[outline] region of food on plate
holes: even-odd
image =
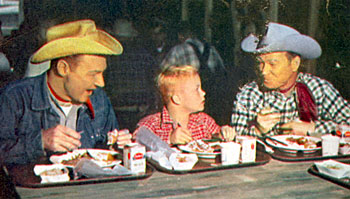
[[[188,161],[186,157],[187,156],[180,157],[182,156],[178,156],[175,158],[179,161],[177,162],[184,162]]]
[[[51,176],[61,175],[67,172],[66,171],[66,170],[62,168],[53,168],[53,169],[42,171],[44,172],[40,173],[40,175]]]
[[[339,170],[342,169],[339,165],[326,165],[326,168],[331,169]]]
[[[187,144],[188,148],[194,152],[209,153],[214,153],[214,151],[222,149],[221,148],[220,143],[218,142],[208,144],[202,140],[195,140],[197,141],[193,141]]]
[[[292,144],[296,143],[297,144],[301,146],[304,146],[305,149],[311,149],[316,148],[318,147],[316,142],[312,140],[305,137],[287,137],[286,140],[287,141],[291,143]]]
[[[113,154],[106,152],[99,152],[95,154],[93,156],[87,151],[83,153],[81,153],[76,155],[71,157],[71,158],[66,160],[62,160],[61,164],[74,166],[82,159],[86,159],[99,161],[103,161],[107,163],[108,164],[116,160],[116,159],[113,155]]]
[[[74,156],[70,159],[66,160],[62,160],[62,164],[66,165],[70,165],[74,166],[82,159],[91,159],[89,160],[93,159],[91,160],[95,159],[86,151],[85,153],[76,155],[77,156]]]

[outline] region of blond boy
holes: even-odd
[[[138,122],[138,128],[134,133],[134,137],[137,133],[139,128],[143,126],[149,129],[164,141],[172,145],[175,144],[184,144],[189,142],[194,139],[209,139],[213,137],[219,137],[228,140],[232,140],[236,134],[231,127],[225,126],[221,128],[210,116],[203,112],[205,101],[205,93],[201,87],[201,81],[197,69],[191,66],[170,66],[160,73],[156,79],[158,88],[162,97],[164,105],[162,112],[147,116]],[[222,134],[219,133],[222,129]]]

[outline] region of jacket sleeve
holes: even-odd
[[[35,160],[40,156],[44,155],[44,151],[42,145],[41,136],[41,132],[39,129],[36,133],[34,129],[24,128],[29,126],[32,121],[24,116],[26,109],[26,104],[22,96],[16,96],[10,93],[4,93],[0,95],[0,161],[3,161],[6,165],[13,164],[26,164],[31,162]]]

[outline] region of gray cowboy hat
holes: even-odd
[[[241,42],[241,47],[243,51],[248,52],[254,53],[261,54],[272,52],[280,52],[285,51],[295,53],[306,59],[313,59],[317,58],[321,55],[322,51],[320,46],[317,41],[310,37],[306,35],[301,34],[296,30],[288,26],[281,24],[270,22],[267,27],[267,32],[261,41],[255,35],[251,34],[247,37]]]

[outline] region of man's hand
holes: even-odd
[[[220,137],[224,140],[227,141],[231,141],[235,138],[236,134],[235,129],[234,131],[233,127],[226,125],[224,126],[222,126],[221,129],[221,133]]]
[[[262,135],[266,133],[274,127],[280,120],[281,114],[279,113],[270,113],[266,114],[258,113],[257,118],[257,123],[259,124],[259,128],[258,129]]]
[[[173,144],[185,144],[191,141],[192,139],[191,132],[187,129],[182,127],[178,127],[171,133],[170,138],[170,143]]]
[[[291,121],[293,122],[286,123],[281,126],[281,128],[292,129],[290,130],[285,132],[285,134],[289,134],[300,135],[306,136],[307,134],[307,132],[314,132],[315,130],[315,124],[312,122],[295,121]]]
[[[61,152],[69,151],[75,149],[76,149],[80,146],[81,146],[80,140],[81,136],[80,133],[77,132],[67,127],[60,125],[55,126],[44,131],[42,131],[42,142],[45,150],[46,149],[47,149],[51,151],[63,151]]]

